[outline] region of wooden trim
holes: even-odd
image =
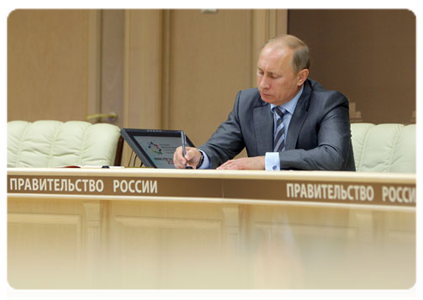
[[[162,74],[163,20],[163,10],[127,10],[125,13],[125,57],[124,62],[124,115],[125,119],[124,124],[125,127],[147,128],[161,128],[162,124]]]
[[[162,94],[163,92],[162,101],[162,114],[161,118],[162,122],[162,129],[169,129],[169,124],[170,90],[169,92],[170,84],[170,44],[171,28],[170,24],[171,20],[171,10],[165,10],[163,14],[163,71],[162,69],[163,75],[163,83],[162,87],[163,89]]]
[[[88,79],[87,88],[88,92],[87,99],[87,110],[86,108],[87,115],[92,114],[99,113],[101,108],[101,103],[100,99],[101,91],[101,10],[90,10],[89,13],[88,38]]]
[[[277,35],[277,11],[273,9],[274,10],[267,10],[267,15],[268,23],[267,21],[268,31],[268,39]]]
[[[124,15],[124,59],[123,82],[123,116],[122,114],[123,120],[123,127],[128,127],[129,120],[129,79],[128,81],[129,73],[129,52],[130,38],[129,40],[130,34],[130,11],[125,10]]]
[[[276,24],[277,28],[276,29],[276,33],[277,35],[284,34],[288,34],[288,10],[286,9],[276,10]]]
[[[260,52],[263,45],[268,39],[277,35],[283,34],[287,33],[288,14],[288,10],[277,10],[274,9],[270,10],[252,10],[252,36],[251,40],[252,50],[252,73],[251,80],[252,86],[256,86],[256,70],[258,57]]]
[[[368,172],[323,171],[281,171],[277,172],[245,170],[227,170],[223,171],[215,170],[189,170],[167,169],[141,168],[125,168],[111,169],[106,172],[101,168],[82,168],[78,169],[58,168],[7,168],[7,175],[29,175],[52,176],[64,176],[72,174],[74,176],[90,176],[113,177],[125,176],[126,177],[140,177],[140,175],[158,178],[207,178],[230,179],[249,179],[272,180],[290,179],[291,180],[325,181],[340,182],[365,182],[416,184],[416,174],[412,173],[390,173]]]
[[[267,36],[266,32],[265,19],[265,10],[252,10],[252,30],[251,45],[252,49],[251,54],[252,59],[251,66],[252,64],[251,81],[251,86],[254,87],[256,86],[257,61],[262,46],[266,40]]]
[[[163,106],[162,102],[163,94],[163,10],[125,10],[124,73],[123,128],[163,128]],[[123,160],[126,162],[130,156],[131,148],[126,146],[123,153]]]

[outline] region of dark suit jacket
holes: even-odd
[[[352,148],[349,115],[349,107],[347,98],[339,92],[326,90],[318,83],[308,78],[305,83],[303,92],[298,102],[290,123],[286,140],[286,150],[279,153],[281,170],[338,170],[355,171],[355,166]],[[237,95],[233,109],[226,122],[222,123],[210,139],[203,145],[198,147],[209,156],[214,169],[226,161],[233,158],[246,147],[248,157],[262,156],[273,151],[273,116],[270,109],[270,105],[262,100],[257,88],[240,91]]]

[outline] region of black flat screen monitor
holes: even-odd
[[[124,128],[120,130],[122,136],[146,167],[157,168],[165,168],[170,169],[175,168],[173,161],[173,155],[177,147],[182,146],[181,130],[167,130],[145,129],[136,129]],[[186,146],[194,147],[194,145],[186,135]]]

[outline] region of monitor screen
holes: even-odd
[[[177,147],[182,145],[181,131],[177,130],[166,130],[144,129],[131,129],[125,128],[121,130],[121,135],[144,164],[145,166],[155,168],[175,168],[173,161],[173,155]],[[194,147],[194,145],[186,135],[186,146]]]

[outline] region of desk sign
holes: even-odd
[[[22,176],[8,175],[8,193],[29,194],[69,194],[73,195],[136,196],[163,197],[252,199],[259,200],[327,202],[334,203],[379,204],[410,206],[416,206],[416,190],[415,185],[392,184],[375,183],[369,184],[347,182],[349,183],[314,182],[281,180],[235,179],[198,178],[150,178],[130,177],[126,178],[59,176]]]
[[[9,194],[45,194],[95,196],[129,196],[137,197],[141,196],[151,198],[161,197],[190,198],[213,198],[259,200],[284,201],[298,201],[336,203],[386,205],[416,207],[416,184],[404,184],[355,182],[293,181],[286,179],[252,179],[212,178],[179,178],[145,177],[141,176],[131,177],[87,176],[37,175],[8,175],[8,181],[7,186]]]

